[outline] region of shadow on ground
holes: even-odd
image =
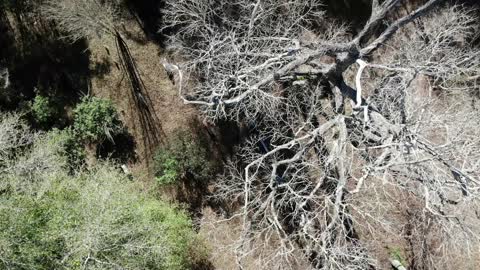
[[[61,34],[52,22],[46,20],[39,14],[35,12],[24,13],[20,10],[16,12],[8,12],[4,9],[0,11],[0,48],[0,63],[9,69],[11,85],[0,97],[0,105],[6,109],[15,109],[21,101],[30,100],[37,94],[54,97],[67,106],[73,106],[87,90],[89,85],[89,53],[87,43],[83,40],[73,43],[60,38]]]

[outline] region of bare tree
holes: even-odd
[[[479,54],[469,44],[475,19],[469,11],[460,7],[443,7],[431,12],[442,0],[430,0],[407,14],[393,16],[402,0],[372,1],[372,14],[364,27],[354,38],[348,35],[345,27],[326,17],[321,8],[321,1],[289,1],[257,0],[211,1],[167,0],[165,29],[173,29],[169,44],[183,55],[184,62],[173,66],[179,73],[179,92],[185,103],[198,105],[207,117],[213,120],[226,118],[246,123],[252,127],[252,135],[218,182],[216,198],[242,201],[242,207],[234,216],[242,219],[243,231],[236,249],[240,269],[245,258],[256,252],[259,268],[294,269],[295,260],[308,259],[314,269],[366,269],[377,263],[368,250],[368,238],[360,238],[358,234],[373,236],[381,230],[394,232],[392,224],[400,221],[388,210],[396,203],[403,203],[406,197],[422,209],[423,222],[428,222],[442,244],[424,249],[424,267],[448,265],[448,261],[440,260],[452,244],[464,251],[478,241],[475,212],[478,206],[480,144],[479,113],[473,93],[478,90]],[[262,245],[276,241],[276,250],[262,257]],[[424,231],[415,236],[426,240],[428,234]],[[355,87],[349,86],[348,81],[355,81]]]
[[[118,11],[114,4],[110,1],[84,0],[64,0],[60,1],[47,1],[43,6],[43,10],[44,14],[58,23],[59,28],[65,32],[65,37],[68,38],[73,42],[85,38],[91,39],[100,38],[105,35],[115,35],[115,20],[118,19]]]
[[[17,150],[25,147],[29,145],[36,139],[37,135],[32,133],[20,114],[7,114],[5,113],[0,116],[0,171],[4,170],[8,170],[11,166],[11,161],[15,159]]]

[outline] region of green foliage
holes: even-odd
[[[67,166],[70,171],[74,171],[81,167],[85,161],[86,155],[85,148],[83,144],[77,138],[73,130],[71,127],[62,130],[56,129],[51,130],[48,134],[50,140],[54,143],[61,146],[59,152],[60,155],[66,158],[67,162]]]
[[[99,164],[88,171],[79,171],[72,175],[64,166],[68,157],[67,142],[73,138],[69,131],[54,130],[46,134],[36,136],[33,144],[17,158],[6,163],[10,167],[0,172],[0,269],[171,269],[192,269],[192,249],[198,254],[204,254],[192,227],[191,221],[183,210],[142,193],[139,187],[110,163]]]
[[[85,97],[80,104],[78,104],[74,111],[74,130],[80,139],[91,142],[100,142],[108,138],[111,139],[114,135],[123,131],[123,127],[117,112],[111,101],[94,97]]]
[[[176,182],[180,175],[179,174],[181,170],[181,168],[178,161],[173,157],[171,157],[167,155],[164,157],[160,155],[156,156],[161,160],[162,164],[162,168],[157,177],[157,181],[162,185],[167,184],[172,184]],[[167,153],[162,153],[165,154]]]
[[[43,127],[48,127],[54,124],[60,116],[60,113],[56,104],[48,97],[37,95],[33,101],[31,108],[33,116],[36,122]]]
[[[3,266],[18,269],[74,269],[82,267],[89,269],[119,269],[115,265],[128,269],[189,269],[188,251],[195,237],[190,220],[185,213],[167,204],[142,195],[135,187],[110,167],[106,166],[89,173],[81,174],[75,177],[64,175],[57,175],[57,179],[44,186],[43,195],[36,197],[20,193],[4,196],[0,200],[2,204],[0,211],[0,249],[3,257],[9,261]]]
[[[159,184],[163,185],[168,184],[172,184],[184,177],[193,177],[193,179],[201,181],[206,180],[213,175],[213,166],[212,162],[208,160],[208,155],[200,140],[193,138],[192,135],[185,132],[180,132],[176,134],[176,139],[168,146],[158,150],[154,158],[156,179]]]
[[[391,258],[396,260],[400,262],[403,266],[407,266],[405,258],[404,253],[401,248],[397,247],[391,247],[390,250],[390,256]]]
[[[0,200],[2,203],[0,210],[0,252],[2,255],[2,260],[0,260],[0,269],[46,269],[50,267],[52,269],[56,267],[55,258],[61,257],[64,247],[61,240],[47,232],[48,221],[50,217],[48,203],[44,201],[37,201],[33,197],[25,196],[13,196],[8,198],[2,197]]]

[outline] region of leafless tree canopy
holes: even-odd
[[[181,53],[185,61],[175,66],[178,73],[179,93],[185,103],[198,105],[209,119],[215,120],[226,118],[248,124],[252,134],[218,183],[217,198],[242,201],[242,208],[235,214],[243,220],[243,234],[236,247],[239,268],[247,256],[258,253],[258,267],[272,269],[292,269],[297,260],[308,259],[314,269],[367,269],[377,263],[369,251],[369,238],[380,232],[396,232],[393,223],[399,218],[392,211],[394,204],[421,210],[414,229],[425,244],[433,231],[440,243],[420,249],[422,267],[449,266],[448,255],[451,249],[467,251],[477,242],[478,222],[477,212],[480,183],[480,113],[477,102],[480,65],[480,53],[468,44],[474,32],[475,17],[463,7],[439,7],[440,0],[430,0],[408,13],[400,12],[401,0],[372,1],[372,14],[365,26],[356,36],[350,36],[345,27],[325,16],[321,1],[253,0],[216,1],[208,0],[167,0],[166,28],[174,29],[170,45]],[[273,241],[277,250],[262,253],[262,245]]]
[[[56,21],[60,29],[64,31],[67,38],[74,42],[83,38],[91,39],[100,38],[106,34],[109,35],[115,35],[114,22],[118,14],[113,1],[83,0],[47,0],[43,6],[43,12],[47,17]]]

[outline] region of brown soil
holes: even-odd
[[[116,48],[115,42],[113,38],[95,41],[90,44],[91,52],[91,71],[96,75],[92,80],[91,90],[93,95],[111,99],[119,111],[124,122],[135,142],[135,153],[138,160],[131,164],[133,172],[146,177],[151,176],[150,161],[156,148],[163,144],[168,143],[170,136],[178,129],[192,130],[192,121],[196,121],[197,113],[194,108],[184,105],[178,97],[176,88],[169,80],[160,62],[162,51],[155,43],[146,39],[137,22],[125,22],[125,28],[122,34],[138,67],[140,75],[145,84],[148,97],[151,99],[153,107],[152,119],[158,119],[158,123],[153,123],[158,126],[158,143],[154,143],[146,137],[152,134],[141,125],[140,112],[131,97],[131,88],[127,77],[121,68],[121,63]]]

